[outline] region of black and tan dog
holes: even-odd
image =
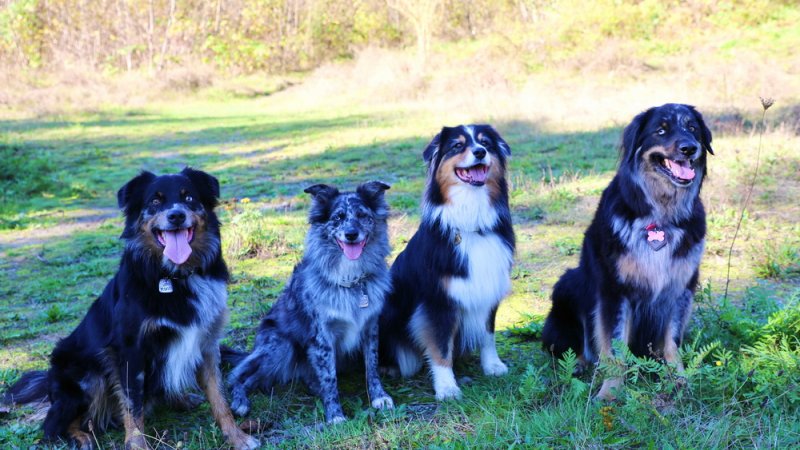
[[[126,221],[122,236],[126,244],[118,271],[75,330],[57,344],[51,356],[51,368],[47,371],[27,372],[5,395],[4,402],[23,404],[44,400],[50,403],[43,429],[47,440],[63,439],[81,448],[93,448],[89,429],[102,430],[113,424],[125,426],[125,448],[146,448],[144,417],[146,406],[158,400],[185,407],[198,400],[186,391],[199,386],[204,389],[213,414],[230,445],[237,449],[254,449],[260,444],[237,427],[222,392],[219,368],[219,340],[227,319],[226,286],[228,271],[221,255],[219,225],[214,209],[219,195],[219,181],[204,172],[186,168],[178,174],[159,176],[144,171],[121,188],[118,193],[118,205],[124,209]]]
[[[690,313],[705,241],[705,213],[699,194],[706,173],[707,153],[714,154],[711,145],[712,136],[700,113],[691,106],[679,104],[666,104],[641,113],[624,129],[618,173],[602,195],[596,214],[584,237],[579,266],[566,272],[556,284],[552,295],[553,305],[543,331],[543,345],[558,356],[571,347],[587,365],[612,354],[612,339],[626,343],[634,354],[654,356],[683,369],[678,351]],[[622,380],[617,377],[605,380],[597,396],[602,399],[611,399]]]
[[[463,125],[443,128],[422,153],[428,168],[428,175],[420,227],[391,267],[392,291],[382,312],[380,324],[381,357],[385,366],[398,369],[403,376],[409,376],[420,369],[423,359],[427,360],[432,375],[436,400],[459,398],[461,394],[452,368],[456,356],[478,349],[484,374],[498,376],[507,374],[507,367],[499,358],[495,347],[494,325],[497,308],[511,288],[510,274],[515,244],[508,199],[508,188],[505,176],[510,147],[490,125]]]

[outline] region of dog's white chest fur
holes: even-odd
[[[462,312],[461,335],[465,348],[474,348],[479,345],[485,329],[489,315],[509,292],[511,288],[510,273],[513,262],[513,253],[497,234],[491,233],[480,234],[475,232],[469,233],[462,232],[456,250],[459,258],[466,262],[468,272],[466,277],[450,277],[447,287],[448,294],[461,305]]]
[[[498,220],[498,214],[486,189],[463,184],[451,187],[449,191],[449,200],[447,204],[436,206],[428,206],[429,210],[425,213],[432,219],[439,219],[445,228],[452,228],[468,232],[492,229]]]
[[[225,283],[221,281],[211,280],[193,274],[188,280],[189,287],[195,296],[195,301],[198,318],[196,322],[190,325],[179,325],[162,319],[159,324],[173,329],[177,335],[170,343],[166,352],[166,361],[162,371],[164,387],[168,393],[178,394],[189,388],[196,386],[196,372],[203,359],[203,351],[210,349],[217,344],[221,316],[225,314],[227,293]]]

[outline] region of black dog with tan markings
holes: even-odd
[[[515,239],[509,206],[506,167],[512,149],[493,127],[483,124],[442,128],[422,153],[428,168],[427,185],[423,198],[421,225],[392,265],[392,292],[381,315],[381,356],[384,366],[406,377],[418,371],[426,360],[432,376],[436,400],[443,400],[462,397],[453,369],[455,359],[474,350],[480,350],[480,360],[484,375],[503,376],[508,370],[497,354],[495,342],[495,316],[500,303],[510,291]]]
[[[90,431],[104,429],[111,425],[123,425],[125,430],[125,448],[146,448],[144,416],[148,406],[159,400],[185,408],[197,403],[198,396],[187,395],[187,390],[202,386],[211,406],[211,410],[229,444],[237,449],[254,449],[259,442],[239,429],[223,396],[219,364],[219,340],[227,320],[226,291],[228,271],[221,255],[219,225],[214,209],[219,195],[218,180],[204,172],[187,168],[177,174],[158,176],[145,171],[123,186],[118,193],[118,204],[124,210],[126,221],[122,236],[126,244],[118,271],[75,330],[57,344],[51,356],[51,368],[47,371],[27,372],[5,395],[4,402],[22,404],[43,401],[50,406],[43,426],[45,438],[49,440],[63,439],[82,449],[94,447]]]
[[[683,368],[678,352],[690,313],[699,274],[699,266],[704,249],[706,228],[704,208],[699,195],[706,173],[707,153],[714,154],[711,145],[712,136],[700,113],[691,106],[679,104],[667,104],[642,112],[624,129],[619,170],[603,193],[594,219],[585,234],[579,266],[566,272],[556,284],[552,295],[553,305],[543,331],[543,345],[557,356],[571,348],[586,365],[612,354],[612,339],[626,343],[634,354],[652,356]],[[597,396],[602,399],[614,399],[613,390],[621,385],[621,378],[610,378],[605,380]]]

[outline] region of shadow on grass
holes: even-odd
[[[306,185],[323,182],[350,189],[363,180],[379,179],[395,185],[389,196],[393,207],[415,212],[424,183],[425,170],[420,152],[438,130],[438,123],[393,139],[377,138],[365,145],[342,145],[337,133],[362,130],[366,141],[374,130],[405,126],[409,118],[402,113],[366,113],[337,115],[336,111],[311,113],[231,115],[174,118],[155,115],[103,115],[98,119],[55,122],[37,119],[0,122],[0,129],[17,131],[21,140],[13,144],[27,153],[48,159],[48,173],[9,175],[20,177],[43,177],[53,181],[54,188],[27,196],[12,195],[0,194],[6,204],[0,211],[0,226],[26,228],[36,225],[50,226],[59,220],[38,224],[36,217],[47,216],[49,211],[72,211],[84,208],[114,209],[116,190],[140,170],[169,173],[188,165],[208,171],[221,179],[223,199],[249,197],[268,201],[301,196]],[[621,126],[583,132],[551,132],[536,122],[513,120],[494,124],[512,146],[510,170],[515,189],[528,189],[569,176],[612,173],[615,169]],[[792,117],[799,105],[790,105],[770,112],[781,118]],[[92,136],[91,127],[101,127],[119,131],[109,135]],[[76,122],[89,131],[76,135],[67,131]],[[36,136],[43,127],[56,131],[46,137]],[[723,119],[728,116],[707,114],[710,123]],[[71,220],[81,220],[68,214]]]
[[[119,117],[114,119],[80,122],[82,126],[135,127],[154,124],[174,126],[174,130],[147,136],[137,136],[136,130],[95,137],[86,133],[76,136],[37,138],[35,132],[43,127],[69,127],[70,123],[35,120],[1,122],[0,128],[20,130],[23,140],[14,144],[28,152],[37,152],[49,161],[50,173],[14,175],[19,176],[40,176],[55,180],[56,187],[49,192],[24,198],[10,198],[9,205],[0,211],[0,220],[10,220],[14,214],[85,207],[113,208],[115,191],[141,169],[167,174],[188,165],[208,171],[219,178],[223,187],[223,197],[295,197],[309,184],[324,182],[350,187],[365,180],[378,179],[407,186],[396,190],[418,199],[424,180],[425,171],[421,156],[422,149],[438,130],[437,126],[402,138],[377,140],[367,145],[339,146],[329,143],[328,134],[364,128],[378,123],[382,126],[402,125],[403,115],[353,114],[339,117],[309,119],[268,116],[260,119],[256,116],[212,117],[178,119],[162,118]],[[613,169],[616,156],[614,146],[619,130],[613,128],[583,133],[545,133],[537,123],[516,121],[495,124],[513,147],[512,172],[536,179],[565,171],[605,171]],[[303,155],[293,156],[283,149],[298,143],[308,148]],[[212,125],[189,131],[180,131],[199,124]],[[254,123],[239,123],[244,119],[259,120]],[[246,148],[229,148],[246,144]],[[318,141],[320,150],[313,148]]]

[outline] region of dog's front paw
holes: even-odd
[[[230,445],[236,450],[253,450],[260,447],[260,441],[257,439],[243,432],[241,432],[234,437],[229,440]]]
[[[622,378],[614,377],[616,378],[610,378],[605,380],[602,385],[600,390],[594,398],[597,401],[612,401],[616,399],[616,395],[615,392],[620,388],[622,384]]]
[[[127,436],[125,440],[125,450],[149,450],[150,447],[147,444],[145,437],[142,433],[137,430],[132,436]]]
[[[502,376],[508,374],[508,367],[501,361],[498,358],[497,360],[488,362],[483,365],[483,370],[485,375],[496,376]]]
[[[345,417],[341,415],[337,415],[330,418],[326,421],[328,425],[333,425],[341,423],[346,421]]]
[[[394,403],[392,399],[388,396],[382,396],[375,399],[371,402],[372,407],[376,409],[394,409]]]
[[[449,386],[444,386],[436,390],[435,397],[437,401],[444,401],[452,399],[459,399],[462,397],[462,393],[460,389],[457,385],[447,385]]]
[[[70,443],[72,447],[81,450],[93,450],[94,446],[92,442],[92,438],[89,434],[79,430],[71,430],[71,436]]]
[[[249,400],[246,395],[238,395],[234,394],[231,405],[231,410],[236,416],[241,417],[247,415],[250,409],[250,404]]]

